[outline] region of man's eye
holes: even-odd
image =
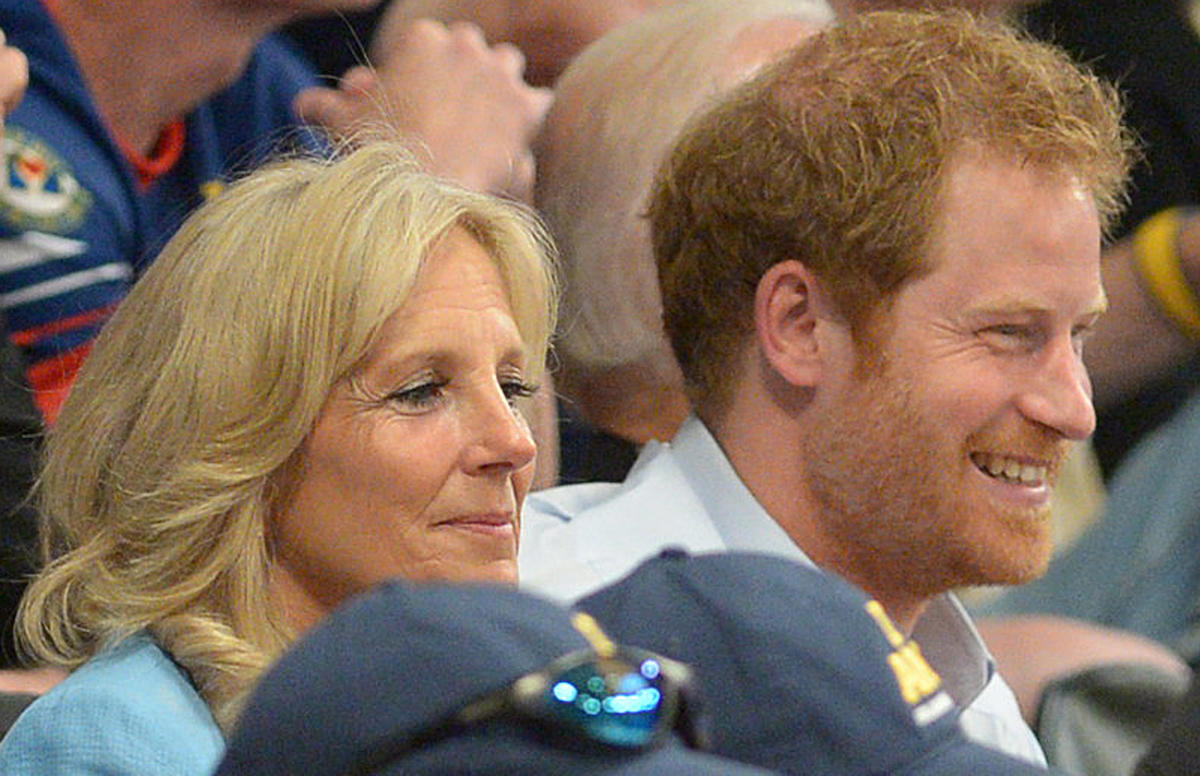
[[[1071,333],[1072,344],[1075,352],[1081,356],[1084,350],[1084,346],[1093,335],[1095,330],[1093,325],[1075,327]]]
[[[1013,323],[991,325],[981,330],[980,335],[987,344],[999,350],[1016,352],[1033,350],[1040,346],[1042,338],[1040,331],[1036,328],[1025,324]]]
[[[1072,331],[1072,338],[1077,344],[1081,346],[1089,340],[1095,334],[1095,328],[1094,324],[1076,326]]]
[[[1002,337],[1017,338],[1024,338],[1028,336],[1028,329],[1023,326],[1015,324],[1001,324],[990,327],[986,331]]]

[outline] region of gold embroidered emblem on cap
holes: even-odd
[[[906,638],[893,623],[883,608],[877,601],[871,600],[865,604],[865,609],[877,623],[894,650],[888,657],[888,663],[894,674],[904,700],[911,705],[917,705],[940,690],[942,685],[940,677],[928,663],[916,642]]]
[[[572,626],[589,642],[596,653],[602,657],[612,657],[616,652],[617,646],[603,631],[595,619],[587,613],[581,612],[574,612],[571,616]]]

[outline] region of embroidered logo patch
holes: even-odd
[[[918,726],[924,726],[940,718],[953,710],[953,700],[943,691],[942,680],[923,656],[917,643],[905,637],[893,623],[879,603],[871,599],[865,606],[866,610],[877,623],[894,650],[888,657],[888,663],[895,677],[902,696],[911,708],[914,721]]]
[[[17,229],[30,229],[61,234],[70,233],[82,223],[93,202],[91,193],[83,188],[64,160],[41,140],[22,128],[10,125],[5,128],[2,146],[5,172],[0,183],[0,217]]]

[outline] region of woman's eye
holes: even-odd
[[[388,401],[401,405],[404,409],[415,410],[423,410],[433,406],[442,398],[446,381],[429,381],[395,391],[388,396]]]
[[[514,405],[520,399],[529,397],[536,393],[538,386],[536,385],[517,380],[503,381],[501,384],[502,391],[510,404]]]

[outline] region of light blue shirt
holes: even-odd
[[[0,775],[14,776],[210,776],[224,752],[225,742],[205,702],[199,696],[185,674],[148,634],[139,634],[95,656],[27,708],[0,744]]]
[[[564,486],[531,494],[524,508],[519,561],[522,587],[568,603],[615,581],[667,547],[678,547],[694,554],[729,551],[758,552],[787,558],[812,566],[812,562],[754,498],[701,420],[689,417],[670,444],[652,442],[646,446],[624,482]],[[919,620],[913,635],[963,711],[960,720],[965,733],[975,741],[1036,764],[1045,765],[1045,758],[1032,732],[1022,718],[1014,696],[1000,675],[966,612],[951,594],[934,599]]]

